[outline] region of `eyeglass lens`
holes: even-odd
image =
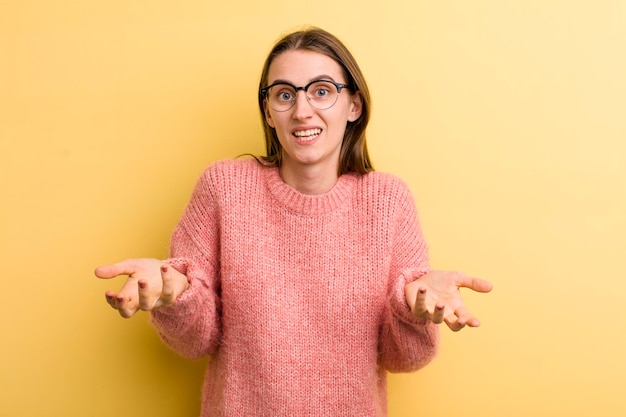
[[[326,81],[317,81],[308,85],[305,92],[308,100],[311,105],[317,109],[324,110],[333,106],[336,102],[339,94],[335,85]],[[277,111],[285,111],[290,109],[295,103],[297,99],[297,92],[295,88],[288,84],[278,84],[269,88],[267,94],[268,102],[271,108]]]

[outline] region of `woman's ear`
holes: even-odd
[[[265,119],[267,123],[271,128],[275,128],[275,126],[272,118],[267,105],[267,100],[264,100],[263,103],[264,112],[265,116]]]
[[[360,92],[357,91],[356,93],[352,95],[351,100],[351,105],[350,112],[348,117],[348,121],[351,122],[358,120],[362,113],[363,107],[362,98]]]

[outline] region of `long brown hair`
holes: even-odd
[[[267,85],[269,68],[275,58],[286,51],[293,50],[306,50],[320,53],[329,57],[338,63],[344,71],[347,77],[347,84],[353,93],[359,92],[362,100],[362,112],[359,118],[353,122],[348,122],[342,143],[339,167],[339,175],[351,172],[359,174],[364,174],[374,169],[368,154],[365,135],[370,116],[371,99],[368,88],[362,73],[355,59],[342,42],[333,35],[319,28],[312,27],[288,34],[277,42],[266,59],[259,84],[259,90]],[[280,166],[282,157],[282,148],[275,131],[267,122],[264,109],[265,103],[264,98],[259,91],[258,102],[264,129],[266,149],[266,155],[261,157],[265,164],[271,166]]]

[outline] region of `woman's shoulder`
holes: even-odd
[[[249,156],[240,156],[242,157],[223,159],[217,160],[209,164],[205,169],[205,173],[214,174],[224,173],[251,172],[256,171],[263,166],[261,164],[255,157]]]
[[[205,168],[199,180],[199,187],[209,190],[215,195],[217,195],[247,192],[258,187],[262,180],[262,172],[266,168],[262,163],[253,157],[245,157],[218,160],[211,163]]]
[[[232,181],[238,178],[243,178],[258,175],[264,167],[261,162],[254,157],[243,156],[238,158],[222,159],[210,163],[204,170],[202,176],[211,182]]]
[[[395,207],[397,208],[411,206],[415,206],[415,199],[411,190],[405,181],[397,175],[386,172],[373,171],[361,176],[359,180],[360,186],[357,194],[361,204],[365,206],[371,206],[379,208],[384,207],[390,208]]]
[[[394,191],[398,192],[399,191],[409,192],[409,188],[407,184],[403,179],[396,175],[388,172],[372,171],[359,177],[364,188],[373,190],[390,192]]]
[[[397,175],[385,172],[374,171],[363,175],[360,180],[361,186],[357,198],[361,207],[371,208],[377,216],[387,213],[393,217],[401,217],[416,211],[416,200],[411,190],[405,181]]]

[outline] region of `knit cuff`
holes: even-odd
[[[187,260],[183,258],[171,258],[164,261],[164,263],[172,267],[182,274],[187,276],[188,283],[188,287],[184,292],[180,294],[172,305],[155,308],[153,312],[158,314],[169,315],[184,315],[188,313],[192,313],[195,309],[195,300],[198,288],[197,282],[188,274],[189,264]]]

